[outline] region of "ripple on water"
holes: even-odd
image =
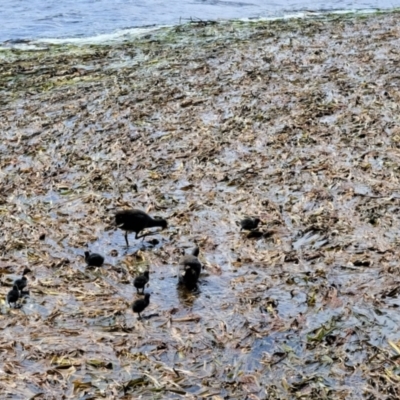
[[[15,44],[23,39],[56,38],[67,38],[84,41],[91,37],[91,42],[105,41],[125,36],[134,27],[142,27],[158,25],[175,25],[190,19],[199,20],[231,19],[288,16],[304,16],[309,11],[328,11],[345,9],[358,10],[391,8],[400,6],[400,0],[353,0],[350,5],[347,0],[337,0],[329,4],[321,0],[310,1],[306,0],[296,1],[276,0],[272,3],[261,0],[250,0],[236,1],[214,0],[195,1],[187,0],[172,0],[168,2],[162,2],[155,0],[144,0],[140,2],[132,0],[113,2],[105,0],[85,0],[78,2],[71,0],[58,1],[52,0],[44,2],[40,0],[21,0],[17,2],[10,0],[3,0],[2,5],[2,11],[0,15],[0,24],[3,28],[0,32],[0,42],[10,41]],[[308,10],[304,13],[293,13],[300,10]]]

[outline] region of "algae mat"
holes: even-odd
[[[114,44],[80,46],[41,44],[27,50],[7,49],[0,50],[1,130],[0,157],[0,266],[3,298],[26,265],[33,271],[29,278],[30,295],[21,309],[10,310],[3,301],[0,318],[1,340],[0,394],[3,399],[89,399],[395,399],[399,398],[400,282],[398,267],[400,129],[399,125],[400,41],[399,13],[382,14],[216,24],[201,22],[159,30]],[[170,221],[168,229],[143,242],[130,239],[132,247],[126,249],[123,234],[112,225],[115,210],[127,207],[141,208]],[[204,267],[198,292],[188,293],[177,288],[178,261],[182,253],[190,251],[197,242]],[[139,322],[129,306],[137,295],[131,279],[149,266],[150,270],[148,319]],[[263,221],[259,234],[240,233],[235,221],[244,215],[258,215]],[[87,270],[82,256],[86,248],[106,255],[106,266]]]

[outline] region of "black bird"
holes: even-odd
[[[10,307],[12,302],[14,304],[14,308],[17,308],[17,304],[18,300],[20,297],[20,295],[18,287],[16,284],[14,284],[12,289],[8,292],[7,297],[7,302]]]
[[[142,289],[142,294],[144,293],[144,289],[149,280],[149,272],[147,269],[143,274],[136,277],[135,276],[134,283],[133,283],[136,288],[138,293],[139,293],[139,289]]]
[[[132,307],[133,312],[138,313],[140,319],[142,318],[140,314],[149,304],[150,302],[150,294],[148,293],[146,293],[144,299],[139,299],[133,302]]]
[[[165,219],[157,218],[153,218],[144,212],[140,210],[136,209],[132,209],[128,210],[122,210],[117,212],[115,218],[117,227],[125,231],[125,239],[128,247],[129,246],[128,237],[129,232],[136,232],[135,240],[136,239],[142,238],[153,233],[146,233],[138,236],[139,232],[140,232],[146,228],[157,227],[162,227],[163,229],[167,227],[167,222]]]
[[[197,286],[198,279],[198,275],[196,271],[192,268],[190,266],[186,265],[184,270],[181,276],[180,275],[180,280],[179,282],[185,286],[188,290],[192,290],[196,288]]]
[[[259,218],[246,217],[239,222],[241,229],[239,230],[251,230],[256,229],[261,221]]]
[[[88,266],[90,266],[99,267],[103,265],[104,261],[104,257],[99,254],[95,253],[90,253],[89,251],[85,251],[85,260]]]
[[[22,277],[14,281],[14,285],[16,285],[18,289],[21,293],[22,294],[24,288],[27,286],[28,280],[25,275],[31,272],[31,270],[27,267],[26,266],[22,274]]]
[[[194,271],[196,271],[195,272],[197,276],[197,280],[200,275],[201,270],[202,266],[198,258],[199,253],[199,249],[197,246],[192,252],[192,254],[183,256],[180,261],[180,265],[185,266],[183,267],[188,267]]]

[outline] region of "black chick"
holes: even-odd
[[[18,287],[16,284],[14,284],[12,289],[8,292],[7,297],[7,302],[10,307],[12,302],[14,304],[14,308],[18,308],[17,305],[17,303],[20,297],[20,295]]]
[[[149,272],[148,270],[143,273],[143,274],[136,277],[135,276],[134,283],[133,283],[136,288],[138,293],[139,293],[139,289],[142,289],[142,293],[143,295],[145,286],[149,281]]]
[[[26,267],[23,272],[21,278],[17,279],[14,281],[14,285],[16,285],[18,289],[21,293],[22,295],[23,290],[27,285],[28,284],[28,280],[26,276],[24,276],[32,271],[27,267]]]
[[[104,261],[104,257],[99,254],[95,253],[90,253],[89,251],[85,251],[85,260],[88,266],[90,266],[99,267],[103,265]]]
[[[258,218],[246,217],[239,222],[239,223],[241,227],[241,230],[252,230],[257,228],[261,220]]]
[[[150,302],[150,294],[148,293],[146,293],[144,299],[139,299],[133,302],[132,307],[133,312],[138,313],[140,319],[142,318],[140,314],[149,304]]]
[[[199,253],[199,249],[197,246],[192,252],[192,254],[183,256],[180,261],[180,265],[185,266],[183,267],[188,267],[193,270],[196,274],[197,276],[197,280],[200,275],[202,266],[198,258]]]
[[[185,266],[185,268],[181,276],[180,277],[180,283],[184,285],[188,290],[192,290],[196,288],[197,286],[198,279],[198,275],[196,271],[192,268],[189,266]]]
[[[117,212],[115,218],[117,227],[125,231],[125,239],[128,247],[129,246],[128,237],[129,232],[136,232],[135,239],[142,238],[153,233],[148,233],[138,236],[139,232],[140,232],[146,228],[156,227],[160,227],[163,229],[167,227],[167,220],[159,218],[154,219],[144,212],[140,210],[134,209],[129,210],[122,210]]]

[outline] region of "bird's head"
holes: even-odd
[[[166,220],[160,217],[154,217],[154,220],[156,220],[159,226],[163,229],[167,228],[168,226],[168,224]]]

